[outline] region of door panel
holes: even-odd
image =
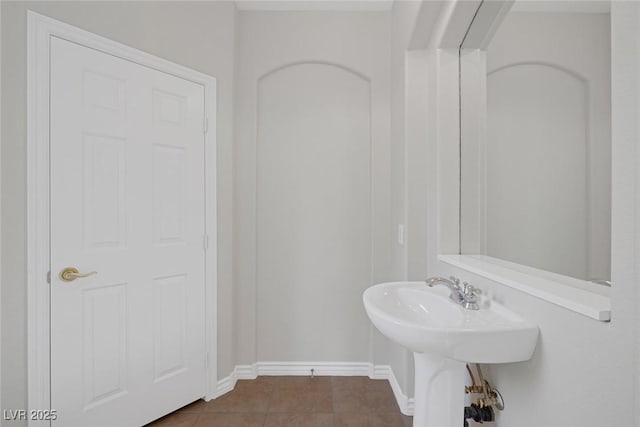
[[[185,370],[186,366],[184,350],[186,346],[186,315],[187,311],[186,300],[186,289],[187,275],[177,275],[168,277],[157,278],[153,279],[154,321],[154,382],[162,381]]]
[[[153,221],[154,227],[153,234],[155,245],[167,245],[184,244],[184,233],[183,196],[186,190],[185,185],[185,166],[186,157],[184,148],[167,145],[154,144],[153,151]]]
[[[84,389],[85,409],[101,405],[106,402],[127,393],[127,344],[127,326],[126,317],[127,297],[126,292],[128,283],[114,285],[95,288],[84,291],[82,296],[83,318],[83,338]]]
[[[51,47],[51,388],[52,405],[59,413],[55,426],[139,426],[205,395],[204,272],[204,87],[198,84],[53,37]],[[57,274],[65,267],[75,267],[82,273],[94,272],[98,274],[65,282]]]
[[[85,244],[87,248],[123,247],[125,245],[127,213],[125,199],[125,160],[126,139],[93,135],[85,135],[83,144],[84,148],[83,174],[84,188],[84,225]]]

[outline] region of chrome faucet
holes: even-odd
[[[462,282],[457,278],[452,276],[448,279],[441,277],[434,277],[426,279],[426,284],[430,287],[440,284],[447,286],[450,290],[450,299],[456,303],[462,305],[465,309],[474,310],[478,310],[479,308],[477,299],[481,291],[466,282]]]

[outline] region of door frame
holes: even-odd
[[[207,376],[205,400],[215,397],[217,382],[217,259],[216,134],[216,82],[215,78],[39,14],[29,10],[27,15],[27,249],[27,405],[29,409],[51,409],[50,372],[50,288],[48,277],[50,273],[50,165],[49,160],[50,122],[49,118],[50,70],[50,38],[56,37],[202,85],[205,90],[205,116],[203,126],[205,141],[205,249],[205,352],[204,356]],[[28,426],[49,425],[49,422],[30,420]]]

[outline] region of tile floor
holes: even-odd
[[[372,380],[365,377],[304,377],[294,376],[284,377],[266,376],[251,380],[239,380],[234,390],[211,402],[197,401],[146,426],[149,427],[348,427],[411,427],[412,418],[401,414],[389,384],[386,380]]]

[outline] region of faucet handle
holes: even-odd
[[[482,293],[481,289],[475,287],[467,282],[463,282],[463,291],[466,297],[472,297],[474,298],[482,294]]]
[[[466,282],[463,282],[463,299],[462,304],[466,309],[475,310],[479,310],[478,299],[479,295],[482,294],[481,290],[471,285]]]

